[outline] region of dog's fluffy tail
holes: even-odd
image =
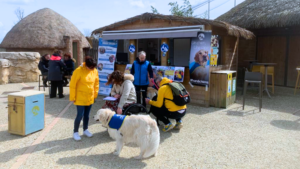
[[[150,126],[150,130],[148,138],[149,138],[145,153],[144,152],[143,158],[147,158],[153,155],[155,156],[157,154],[157,150],[159,146],[160,142],[160,135],[159,130],[157,126],[157,124],[155,120],[151,119],[151,121],[149,125]]]

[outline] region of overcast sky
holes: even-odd
[[[183,4],[183,0],[0,0],[0,41],[1,43],[6,34],[15,24],[18,20],[14,12],[19,7],[24,10],[25,16],[26,16],[42,8],[50,8],[63,16],[69,20],[83,33],[87,30],[91,31],[100,27],[138,15],[147,12],[151,12],[151,5],[157,8],[158,12],[162,14],[170,14],[168,3],[177,1],[179,4]],[[231,9],[234,5],[234,0],[212,0],[210,7],[212,9],[210,13],[210,19],[214,19]],[[194,11],[194,15],[199,15],[204,13],[209,7],[206,5]],[[207,0],[189,0],[192,6]],[[245,0],[236,0],[237,5]]]

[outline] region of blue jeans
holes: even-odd
[[[84,132],[87,128],[88,129],[89,116],[92,105],[89,106],[77,106],[77,114],[74,124],[74,133],[79,131],[78,130],[80,125],[80,123],[83,117],[83,126]]]

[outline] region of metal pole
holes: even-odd
[[[236,5],[236,0],[234,0],[234,8]]]
[[[210,19],[210,0],[208,0],[208,19]]]

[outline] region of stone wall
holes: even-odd
[[[8,78],[9,76],[9,64],[10,66],[9,60],[5,59],[0,59],[0,84],[7,84],[9,80]]]
[[[40,54],[37,52],[0,52],[0,84],[11,83],[32,82],[37,82],[40,72],[38,68],[38,64],[40,59]]]
[[[54,53],[55,49],[39,48],[34,49],[18,48],[6,48],[6,51],[0,51],[1,52],[30,52],[28,53],[34,52],[38,52],[42,57],[44,54],[48,54],[52,55]],[[62,48],[61,50],[63,50]]]

